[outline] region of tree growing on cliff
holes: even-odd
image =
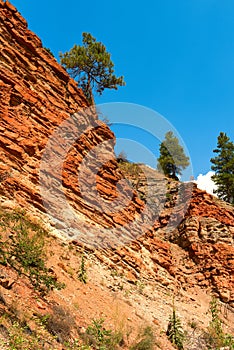
[[[210,159],[212,164],[211,169],[216,173],[212,176],[212,180],[216,183],[217,188],[214,192],[218,195],[218,197],[234,205],[234,143],[230,139],[224,132],[220,132],[217,143],[217,148],[212,151],[217,155],[213,158]]]
[[[123,76],[117,77],[114,74],[114,65],[111,59],[111,55],[106,50],[105,46],[101,42],[97,42],[95,38],[89,33],[83,33],[83,46],[75,45],[70,51],[63,53],[65,54],[60,53],[61,64],[67,69],[71,76],[77,79],[79,87],[81,87],[84,93],[91,105],[94,105],[94,90],[99,95],[101,95],[105,89],[116,89],[117,91],[118,86],[124,86],[125,84]]]
[[[182,175],[182,170],[189,166],[189,158],[185,155],[183,147],[179,143],[177,136],[176,138],[171,130],[165,134],[165,139],[160,145],[160,155],[158,159],[158,165],[157,167],[159,171],[163,171],[165,175],[178,180],[177,175]]]

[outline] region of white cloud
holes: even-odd
[[[207,174],[203,175],[204,174],[199,174],[195,183],[197,183],[198,188],[202,190],[205,190],[206,192],[211,194],[214,195],[213,191],[214,191],[215,188],[216,190],[216,186],[211,178],[212,175],[214,175],[214,172],[210,171]]]

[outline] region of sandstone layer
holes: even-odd
[[[40,39],[27,28],[27,23],[11,4],[0,0],[0,7],[0,133],[0,193],[5,204],[10,201],[14,202],[29,211],[35,209],[38,213],[45,213],[48,208],[53,219],[50,223],[56,228],[56,232],[72,240],[74,244],[90,246],[100,261],[126,275],[129,282],[134,283],[142,279],[153,284],[160,284],[175,292],[180,288],[188,290],[196,286],[217,294],[223,301],[234,305],[234,251],[233,244],[234,222],[234,211],[232,207],[199,190],[192,184],[179,184],[166,178],[151,169],[143,168],[143,175],[134,173],[129,177],[133,184],[133,191],[126,182],[120,183],[118,192],[115,185],[124,177],[114,157],[113,149],[115,138],[108,126],[98,120],[95,110],[89,107],[81,90],[77,88],[77,84],[43,46]],[[65,143],[64,134],[56,133],[61,125],[68,128]],[[59,156],[65,152],[61,169],[57,165],[61,160]],[[98,156],[105,156],[99,160],[95,149],[104,144],[104,148],[99,149]],[[47,154],[46,149],[51,140],[52,151]],[[80,183],[77,179],[78,173],[77,169],[82,169]],[[64,203],[69,203],[71,210],[64,209]],[[49,166],[41,170],[42,161]],[[107,210],[100,208],[101,200],[104,206]],[[70,140],[75,140],[67,150]],[[111,249],[94,250],[98,247]],[[40,188],[44,186],[44,197]],[[79,232],[78,238],[74,232]],[[75,138],[77,131],[79,137]],[[49,195],[52,187],[53,193]]]
[[[80,239],[87,243],[86,232],[97,224],[96,234],[106,234],[101,232],[103,227],[112,227],[119,226],[134,217],[142,205],[141,201],[133,194],[129,204],[120,211],[109,210],[106,214],[98,207],[101,199],[109,201],[106,205],[116,198],[116,184],[121,178],[113,152],[113,148],[115,140],[113,134],[107,125],[98,120],[95,109],[90,108],[82,92],[74,81],[47,50],[43,48],[41,40],[27,28],[27,23],[10,3],[0,1],[0,96],[1,100],[0,111],[1,116],[0,129],[0,165],[1,195],[16,201],[23,207],[33,207],[45,212],[48,208],[53,219],[52,224],[64,231],[67,236],[67,231],[75,222],[63,224],[63,213],[66,204],[72,206],[71,213],[75,212],[77,222],[74,230],[79,230]],[[95,177],[94,170],[96,160],[95,147],[105,144],[98,154],[106,154]],[[84,159],[89,160],[91,164],[83,166],[81,184],[77,183],[77,169]],[[124,183],[121,188],[122,202],[128,202],[126,192],[132,193]],[[49,141],[53,147],[47,155],[45,150]],[[44,198],[41,197],[42,187],[44,188]],[[45,165],[42,170],[43,156]],[[81,192],[82,182],[85,187]],[[61,162],[61,170],[57,167]],[[95,245],[95,238],[91,244]],[[69,231],[70,236],[75,235]],[[84,198],[84,193],[89,194]],[[69,143],[71,138],[73,142]]]

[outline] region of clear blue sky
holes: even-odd
[[[114,102],[126,102],[139,104],[155,110],[168,119],[180,134],[189,151],[194,169],[194,176],[210,171],[210,159],[213,155],[212,150],[216,147],[217,137],[220,131],[225,131],[234,141],[234,0],[147,0],[143,1],[121,0],[98,0],[82,1],[73,0],[67,1],[43,0],[31,2],[19,0],[10,0],[28,21],[29,28],[33,31],[42,39],[44,46],[49,47],[57,58],[59,52],[66,52],[76,43],[81,45],[81,32],[90,32],[98,41],[102,41],[112,55],[117,75],[124,75],[127,85],[116,91],[105,91],[102,98],[95,99],[97,103]],[[142,140],[147,136],[143,135]]]

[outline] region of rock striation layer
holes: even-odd
[[[64,202],[69,202],[72,206],[79,224],[79,233],[84,235],[93,226],[97,225],[97,233],[101,231],[101,227],[111,227],[120,226],[132,219],[142,206],[142,202],[133,194],[129,205],[120,212],[109,211],[105,213],[98,209],[99,197],[111,202],[116,196],[116,184],[121,178],[114,155],[113,148],[115,139],[113,134],[107,125],[98,120],[95,109],[89,108],[86,99],[76,83],[58,63],[52,55],[43,47],[40,39],[28,29],[26,21],[9,2],[0,1],[0,97],[1,101],[0,110],[1,119],[0,126],[0,165],[1,195],[16,201],[23,207],[33,206],[43,212],[50,206],[50,212],[56,216],[54,225],[62,229]],[[77,168],[90,154],[89,161],[95,163],[96,154],[91,151],[101,143],[105,144],[104,150],[105,160],[93,179],[94,165],[83,167],[82,181],[86,186],[86,193],[90,193],[85,199],[77,182]],[[46,161],[48,165],[41,180],[41,172],[42,158],[47,156],[45,150],[51,138],[54,144]],[[122,200],[126,202],[126,193],[130,191],[125,183],[121,188]],[[57,129],[66,123],[67,131],[66,135],[56,134]],[[69,143],[71,135],[75,139],[64,158],[64,151]],[[55,172],[56,162],[62,162],[61,174]],[[42,199],[41,195],[41,182],[43,182],[46,193]],[[54,194],[48,196],[53,186]],[[61,200],[61,186],[64,195]]]
[[[126,274],[127,280],[135,284],[137,280],[145,280],[153,284],[159,284],[172,291],[179,287],[188,290],[196,286],[215,293],[224,301],[234,306],[234,249],[233,245],[234,223],[234,208],[222,202],[191,184],[181,184],[167,179],[153,170],[143,166],[142,172],[130,172],[129,180],[133,182],[133,191],[126,182],[120,182],[126,169],[120,170],[114,157],[113,148],[115,140],[112,132],[105,124],[98,120],[95,110],[89,107],[83,94],[74,81],[43,46],[40,39],[27,28],[27,23],[10,3],[0,0],[0,188],[0,193],[5,202],[14,201],[23,208],[43,213],[49,208],[55,219],[52,223],[59,233],[66,234],[77,245],[90,243],[94,252],[101,262]],[[76,238],[73,231],[74,219],[69,218],[70,214],[75,215],[80,237]],[[68,127],[66,143],[62,134],[56,133],[62,126]],[[67,150],[66,156],[62,160],[61,169],[56,167],[61,160],[59,156]],[[77,179],[77,169],[82,169],[80,183]],[[43,159],[49,165],[40,172]],[[51,142],[52,151],[47,154],[48,142]],[[63,203],[68,203],[72,209],[66,211]],[[109,245],[110,250],[93,249]],[[107,210],[100,209],[101,200],[106,206]],[[42,182],[45,190],[44,199],[41,192]],[[67,151],[71,138],[75,139]],[[96,152],[99,146],[104,144],[105,147]],[[157,214],[152,221],[152,212]],[[97,155],[103,157],[99,163]],[[64,224],[64,214],[68,221]],[[71,119],[70,125],[65,123]],[[75,138],[77,131],[79,138]],[[147,210],[148,203],[151,210]],[[116,185],[119,181],[118,191]]]

